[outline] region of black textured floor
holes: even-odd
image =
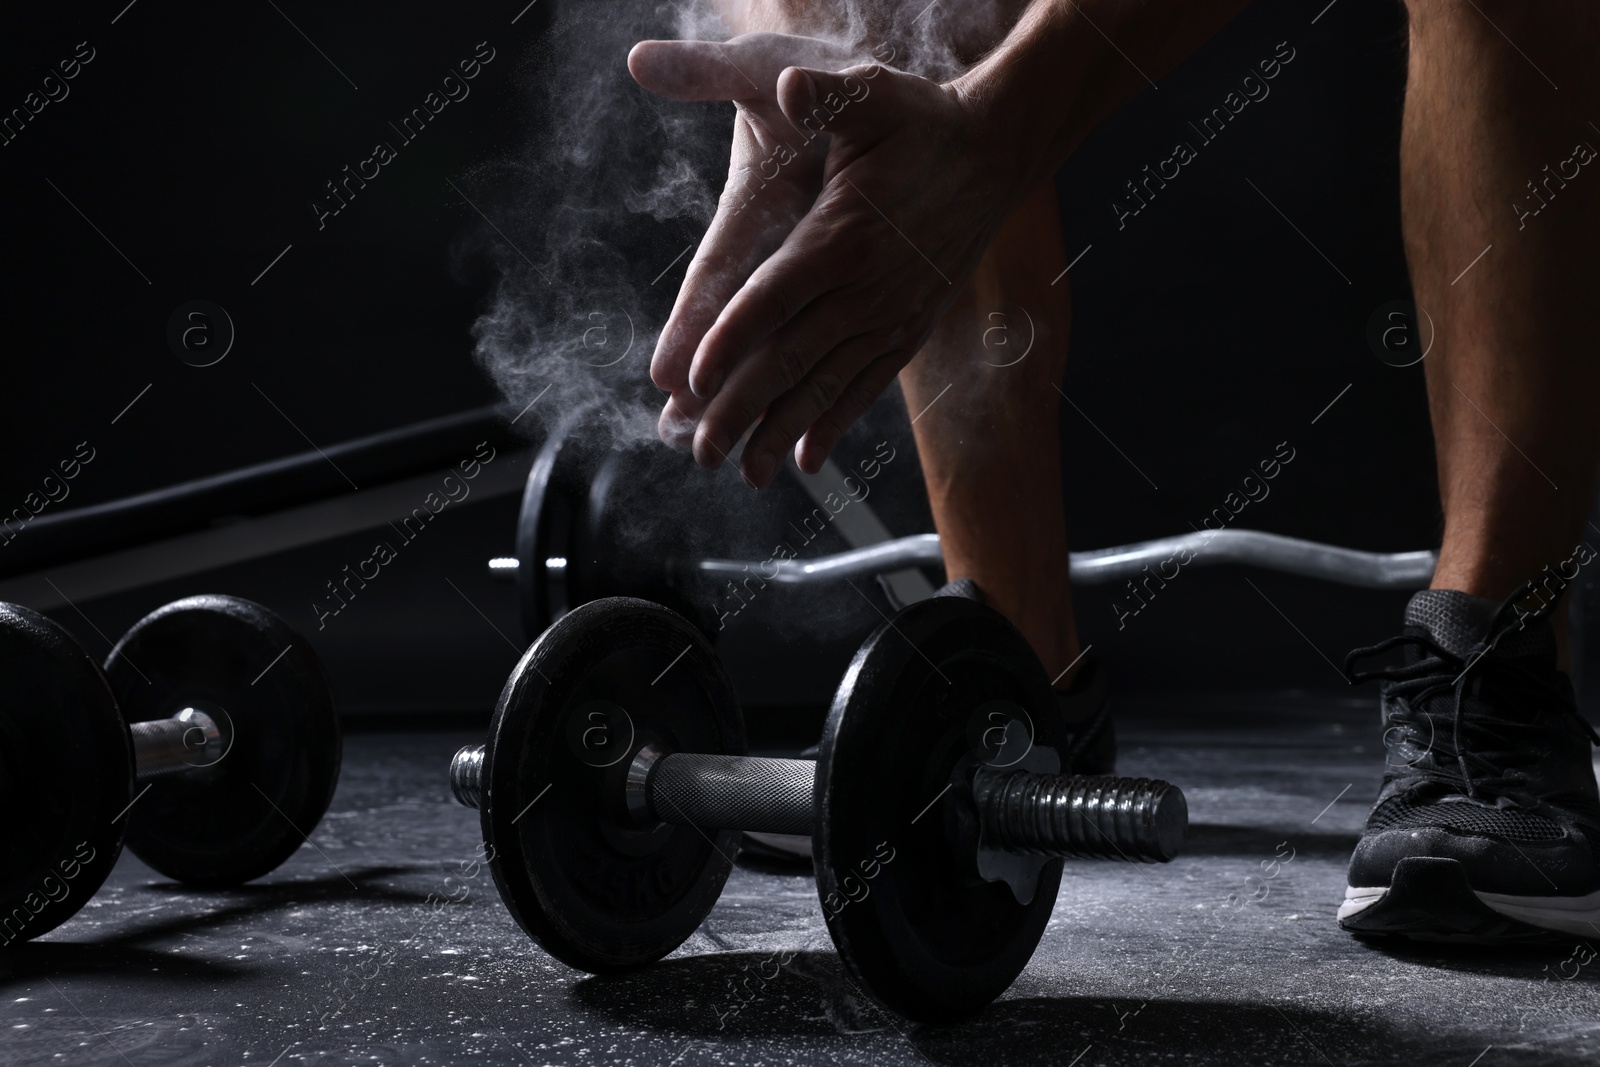
[[[852,996],[838,976],[810,877],[739,868],[706,926],[665,963],[628,977],[597,979],[558,965],[517,931],[475,855],[477,815],[452,803],[444,778],[449,755],[470,736],[442,733],[351,737],[335,806],[307,846],[265,881],[236,892],[200,894],[166,884],[127,854],[102,892],[74,919],[39,942],[0,954],[0,1062],[24,1064],[701,1064],[808,1063],[915,1064],[1443,1064],[1470,1067],[1600,1060],[1600,963],[1578,942],[1497,955],[1478,951],[1386,951],[1353,941],[1334,926],[1346,858],[1377,782],[1383,757],[1368,705],[1289,697],[1239,703],[1165,701],[1124,719],[1123,772],[1166,776],[1186,789],[1193,819],[1186,855],[1165,868],[1108,864],[1069,868],[1051,925],[1033,962],[1005,997],[974,1019],[944,1027],[910,1027]],[[739,1011],[729,990],[736,984],[759,990]]]

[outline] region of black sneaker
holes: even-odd
[[[1509,941],[1545,939],[1554,931],[1583,936],[1600,935],[1600,803],[1589,747],[1600,739],[1578,712],[1570,681],[1556,666],[1555,638],[1548,616],[1556,602],[1518,618],[1514,607],[1532,586],[1501,603],[1455,591],[1429,590],[1417,593],[1408,604],[1401,636],[1349,654],[1346,670],[1358,659],[1403,648],[1403,666],[1350,675],[1352,683],[1381,678],[1387,769],[1382,789],[1351,859],[1345,900],[1338,912],[1339,924],[1355,934],[1401,936],[1420,940]]]

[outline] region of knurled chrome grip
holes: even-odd
[[[813,828],[813,795],[816,765],[815,761],[741,756],[678,753],[663,755],[650,770],[646,785],[651,814],[661,821],[710,829],[736,829],[809,836]]]

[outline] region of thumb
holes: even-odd
[[[887,82],[897,73],[876,65],[865,65],[837,72],[790,66],[778,77],[777,92],[779,105],[785,116],[796,128],[809,135],[847,133],[862,129],[866,115],[860,104],[885,87]]]

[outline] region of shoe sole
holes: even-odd
[[[1477,892],[1471,888],[1464,866],[1457,860],[1437,857],[1411,857],[1398,861],[1389,887],[1349,887],[1338,913],[1339,926],[1359,936],[1400,937],[1416,940],[1474,943],[1542,942],[1567,934],[1592,937],[1600,933],[1600,891],[1583,897],[1531,897]]]

